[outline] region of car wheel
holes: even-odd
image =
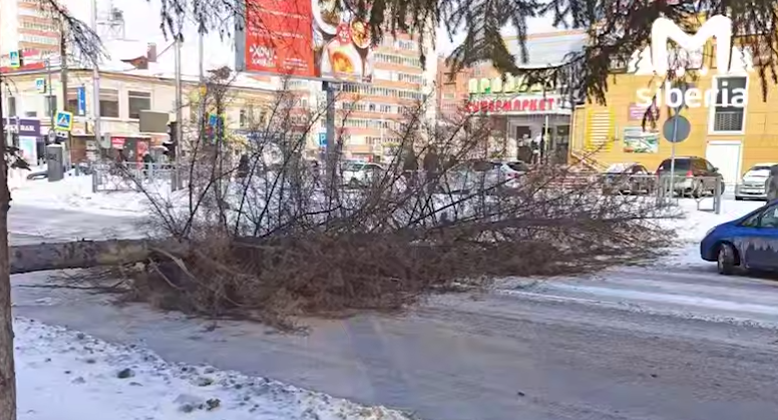
[[[733,274],[736,267],[736,251],[733,245],[728,243],[721,243],[718,250],[717,263],[718,273],[725,275],[729,275]]]

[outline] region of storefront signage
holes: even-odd
[[[469,80],[469,94],[495,94],[526,93],[538,93],[555,91],[555,87],[550,83],[545,84],[541,83],[537,83],[530,85],[526,76],[514,76],[510,74],[505,74],[505,80],[501,77],[496,77],[491,79],[487,78],[474,78]]]
[[[3,125],[4,129],[13,133],[17,133],[21,136],[27,136],[36,137],[40,136],[40,121],[33,119],[19,119],[18,123],[16,118],[10,118],[10,125],[8,122],[8,118],[3,118]]]
[[[633,103],[629,105],[628,112],[628,117],[630,121],[641,121],[647,116],[648,112],[648,107]],[[652,112],[653,120],[656,121],[659,119],[660,113],[659,108],[655,105],[650,107]]]
[[[498,98],[494,98],[479,100],[473,100],[467,103],[467,108],[468,112],[510,113],[548,112],[557,110],[559,106],[558,98],[550,97],[520,97],[508,98],[504,99]]]

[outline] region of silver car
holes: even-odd
[[[740,183],[736,185],[735,194],[736,200],[754,199],[757,200],[767,200],[767,185],[772,166],[778,165],[777,163],[758,163],[749,169],[742,178]]]

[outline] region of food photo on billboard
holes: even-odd
[[[343,0],[247,0],[247,22],[245,34],[245,70],[251,72],[260,72],[321,79],[368,83],[372,81],[375,58],[369,25],[352,11],[357,8]]]

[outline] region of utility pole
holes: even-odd
[[[59,30],[60,38],[60,75],[63,104],[63,109],[66,111],[73,112],[69,109],[68,102],[68,74],[67,49],[65,31],[64,25],[60,25],[60,32]],[[71,132],[67,132],[67,152],[65,155],[65,159],[64,164],[66,168],[70,169],[72,160],[72,151],[73,149]]]
[[[175,60],[175,87],[176,127],[175,126],[177,141],[183,146],[182,125],[182,91],[181,68],[181,35],[177,33],[174,46]],[[174,191],[178,189],[179,185],[179,169],[176,161],[172,163],[173,170],[171,176],[171,187]],[[176,153],[176,160],[178,160],[178,153]]]
[[[93,91],[92,100],[93,116],[94,120],[93,125],[93,129],[95,140],[100,146],[102,143],[101,138],[102,136],[100,120],[100,76],[98,64],[95,60],[93,64]],[[98,32],[97,5],[97,0],[92,0],[91,3],[92,8],[91,19],[91,28],[96,33]]]
[[[49,109],[50,125],[50,130],[55,130],[55,117],[54,108],[56,108],[56,104],[52,104],[51,98],[53,93],[52,76],[51,56],[50,55],[45,59],[48,81],[47,79],[46,98],[47,104]]]

